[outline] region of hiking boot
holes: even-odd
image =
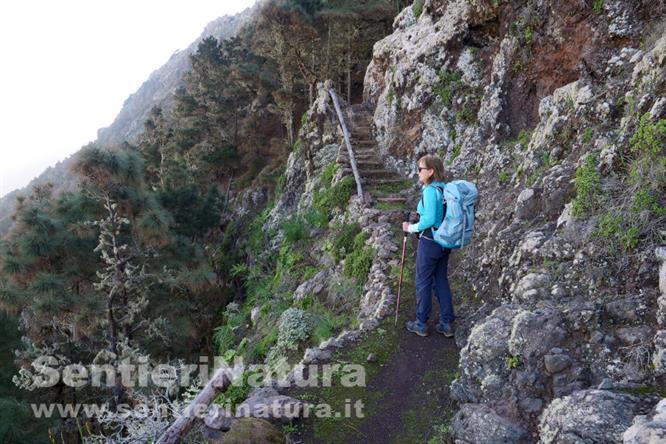
[[[420,336],[424,337],[428,335],[427,326],[426,326],[416,319],[415,321],[408,321],[406,324],[406,328],[407,330],[416,334]]]
[[[439,323],[436,328],[436,331],[441,334],[448,338],[450,338],[454,336],[454,332],[453,328],[451,324],[447,322],[443,322],[445,323]]]

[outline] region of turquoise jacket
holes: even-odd
[[[442,189],[446,186],[444,182],[434,181],[423,187],[423,198],[418,201],[417,211],[420,217],[418,223],[409,225],[408,229],[410,233],[421,232],[432,227],[440,227],[444,216],[443,212],[442,193],[435,188],[436,185]]]

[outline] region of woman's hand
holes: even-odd
[[[409,222],[403,222],[402,227],[403,231],[408,232],[409,228]]]

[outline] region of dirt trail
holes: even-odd
[[[430,336],[421,337],[407,331],[404,326],[405,322],[415,317],[415,303],[413,279],[414,267],[414,245],[410,243],[399,319],[396,327],[393,316],[384,320],[377,329],[367,334],[352,347],[342,351],[333,357],[332,363],[364,365],[367,376],[365,387],[344,387],[334,383],[333,387],[295,388],[289,390],[289,395],[316,405],[324,403],[331,406],[334,412],[345,412],[345,407],[359,401],[363,403],[362,417],[356,417],[354,408],[347,408],[352,413],[351,417],[337,417],[317,418],[312,415],[287,428],[292,443],[415,443],[440,442],[437,437],[444,436],[455,410],[455,406],[449,395],[451,382],[456,376],[459,352],[452,338],[446,338],[434,331],[439,314],[437,301],[433,298],[433,311],[429,324]],[[375,354],[376,362],[367,362],[368,354]]]
[[[398,348],[390,360],[368,384],[368,390],[383,393],[376,410],[370,414],[359,429],[362,434],[371,438],[369,442],[384,443],[406,443],[427,442],[435,433],[435,427],[448,424],[454,410],[454,404],[449,395],[449,385],[457,370],[458,360],[458,352],[454,341],[434,332],[433,324],[430,336],[422,338],[403,329],[400,335]]]

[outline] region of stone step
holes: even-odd
[[[360,159],[356,156],[356,163],[359,168],[372,169],[376,170],[384,168],[384,164],[380,161],[378,157],[374,156],[373,157],[369,157],[365,159]],[[351,166],[350,160],[346,157],[339,157],[336,159],[339,164]]]
[[[360,157],[365,156],[365,157],[369,156],[373,156],[379,160],[379,154],[376,149],[370,148],[360,148],[358,149],[354,149],[353,152],[354,158],[358,159]],[[340,152],[339,157],[346,159],[349,159],[349,155],[346,149]]]
[[[364,148],[371,147],[376,147],[377,143],[373,140],[352,140],[351,143],[353,148],[360,147],[366,147]]]
[[[360,125],[356,126],[356,125],[349,128],[349,130],[352,136],[358,134],[370,135],[373,131],[373,127],[372,126]]]
[[[390,179],[395,177],[396,173],[390,171],[384,170],[380,170],[364,169],[359,167],[359,173],[361,177],[366,178],[383,178]],[[353,173],[351,168],[344,168],[341,170],[343,174],[351,174]]]
[[[365,103],[360,103],[358,104],[354,104],[347,106],[344,110],[347,112],[351,112],[355,115],[372,115],[372,108],[367,106]]]
[[[395,178],[396,174],[395,172],[390,171],[383,169],[365,170],[367,169],[360,168],[360,172],[363,177],[370,178],[383,178],[390,179]]]
[[[376,146],[364,145],[366,146],[359,145],[355,145],[357,146],[352,146],[352,150],[354,153],[354,157],[358,154],[375,154],[379,155],[379,153]],[[348,148],[346,148],[339,151],[342,153],[344,153],[345,157],[349,155],[347,149]]]
[[[354,157],[358,154],[377,154],[378,156],[377,148],[376,146],[364,145],[355,145],[357,146],[352,146],[352,150],[354,151]],[[339,151],[344,154],[348,156],[347,152],[348,152],[346,148],[342,150]]]
[[[378,202],[389,203],[406,203],[407,201],[406,197],[400,196],[391,195],[389,196],[381,196],[376,198],[377,203]]]
[[[361,168],[364,163],[368,169],[382,169],[384,164],[381,164],[379,158],[373,155],[371,156],[359,156],[355,156],[356,163],[358,168]],[[351,164],[347,158],[337,159],[339,165],[346,165],[351,167]]]
[[[352,123],[356,122],[365,121],[372,121],[374,116],[370,112],[364,111],[366,112],[354,112],[350,113],[348,112],[344,114],[345,120],[346,118],[348,122],[352,122]]]
[[[363,142],[361,143],[355,143],[357,144],[352,143],[352,148],[355,153],[358,152],[368,151],[377,152],[377,144],[375,143]]]
[[[369,186],[387,185],[394,184],[403,184],[405,181],[405,179],[395,178],[396,179],[390,178],[382,178],[384,179],[376,178],[369,178],[365,180],[365,183]]]
[[[357,162],[357,167],[360,170],[365,171],[382,170],[384,166],[381,162],[372,160],[374,161],[361,161]],[[338,160],[338,164],[344,169],[351,169],[351,164],[347,161],[342,161]]]

